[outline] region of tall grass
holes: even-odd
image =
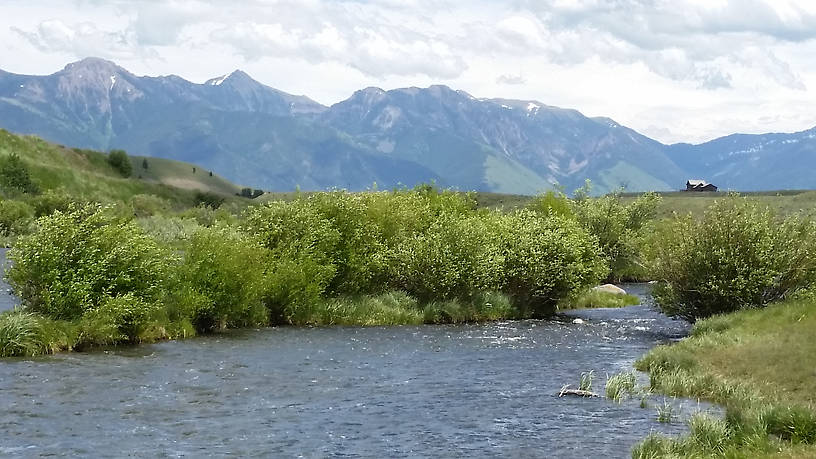
[[[574,309],[603,308],[618,308],[640,304],[640,299],[636,296],[628,294],[619,294],[590,289],[576,298],[563,301],[559,304],[559,309],[565,310]]]
[[[72,349],[76,343],[76,330],[70,324],[59,321],[55,321],[30,313],[19,310],[15,310],[0,314],[0,357],[27,356],[33,356],[53,353]]]
[[[579,390],[586,391],[591,391],[593,383],[594,377],[594,371],[590,370],[589,372],[582,372],[580,376],[579,385]]]
[[[626,372],[613,375],[607,379],[605,392],[608,399],[620,403],[625,398],[633,395],[637,392],[636,383],[636,375],[632,372]]]

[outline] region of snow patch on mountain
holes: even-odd
[[[205,84],[208,84],[212,86],[219,86],[230,76],[228,75],[223,75],[221,76],[210,80]]]

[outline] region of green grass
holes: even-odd
[[[299,315],[296,324],[327,325],[373,326],[390,325],[417,325],[423,323],[423,315],[415,299],[401,292],[390,292],[381,295],[369,296],[344,297],[327,299],[321,303],[313,305],[307,315]]]
[[[607,398],[618,403],[622,401],[627,397],[631,396],[637,393],[636,376],[634,372],[618,373],[610,377],[607,380],[605,392]]]
[[[801,212],[805,215],[816,216],[816,190],[777,190],[758,192],[741,192],[740,194],[756,200],[762,204],[771,208],[783,216]],[[711,205],[714,200],[723,198],[728,193],[722,192],[657,192],[663,198],[657,209],[657,219],[669,217],[674,213],[685,214],[702,215],[703,211]],[[512,210],[525,207],[535,198],[534,196],[483,192],[475,192],[475,198],[479,207],[498,209]],[[624,203],[629,204],[643,193],[625,193],[622,197]]]
[[[51,320],[39,315],[17,310],[0,313],[0,357],[25,356],[33,356],[53,353],[72,349],[76,343],[77,337],[76,328],[67,322]]]
[[[657,421],[661,423],[672,423],[675,417],[674,410],[674,406],[668,400],[664,399],[662,405],[657,406]]]
[[[649,437],[634,450],[633,457],[762,457],[779,453],[783,457],[816,457],[816,322],[816,296],[803,296],[761,309],[741,311],[700,321],[694,327],[691,337],[675,344],[655,348],[636,363],[636,368],[650,372],[651,389],[666,395],[708,399],[726,407],[725,419],[692,418],[690,435],[677,439]]]
[[[230,196],[240,193],[241,187],[219,176],[214,171],[211,177],[209,171],[190,163],[160,158],[134,156],[130,158],[133,163],[133,176],[137,178],[141,176],[144,181],[171,186],[183,189],[194,190],[217,193]],[[143,162],[146,158],[149,168],[143,169]]]
[[[71,149],[50,143],[36,137],[16,135],[0,129],[0,155],[18,154],[29,168],[32,178],[42,191],[53,190],[62,190],[72,196],[104,202],[128,201],[135,195],[155,195],[168,201],[177,209],[194,206],[196,202],[195,193],[199,191],[219,194],[225,196],[229,202],[248,204],[250,200],[235,197],[241,188],[214,174],[210,176],[208,171],[187,163],[156,158],[148,158],[148,169],[142,167],[142,157],[132,156],[133,173],[130,178],[124,178],[109,164],[105,153],[80,149]],[[197,173],[192,172],[194,166]]]
[[[634,295],[626,294],[619,294],[596,290],[589,290],[578,297],[574,299],[562,302],[559,306],[559,309],[566,310],[577,309],[600,308],[619,308],[627,306],[640,304],[640,299]]]
[[[816,191],[808,190],[777,190],[779,191],[749,192],[741,192],[740,194],[755,200],[761,204],[774,210],[778,215],[785,216],[799,213],[810,216],[816,216]],[[704,211],[717,199],[724,198],[728,194],[724,192],[659,192],[662,200],[658,206],[656,215],[658,219],[670,217],[675,213],[683,215],[690,213],[695,216],[702,216]],[[634,201],[640,193],[627,193],[622,198],[625,203]]]
[[[584,391],[591,391],[593,383],[594,377],[594,371],[590,370],[589,372],[582,372],[580,376],[579,383],[579,390]]]

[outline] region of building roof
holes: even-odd
[[[695,179],[691,179],[687,181],[687,184],[694,187],[703,187],[709,184],[704,180]]]

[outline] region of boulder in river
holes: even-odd
[[[611,284],[605,284],[603,285],[594,287],[593,290],[605,292],[615,294],[622,294],[620,295],[627,294],[625,290],[615,285]]]

